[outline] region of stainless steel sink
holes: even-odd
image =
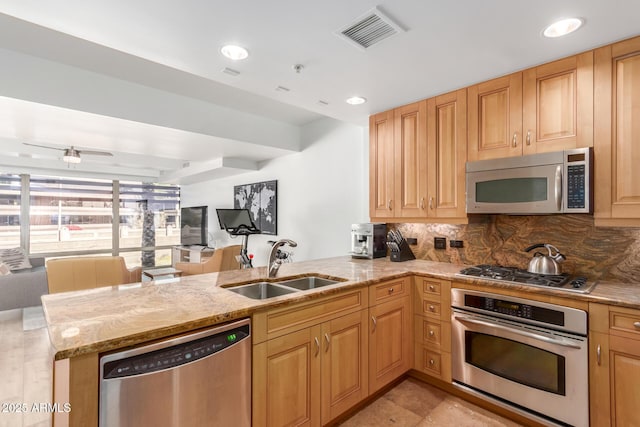
[[[239,294],[249,298],[261,300],[284,295],[299,291],[297,289],[280,286],[277,283],[261,282],[225,288],[228,290]]]
[[[318,288],[325,286],[334,284],[339,282],[337,280],[333,280],[315,276],[309,276],[283,281],[277,282],[278,284],[299,290],[306,290]]]

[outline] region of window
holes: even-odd
[[[56,253],[90,251],[98,253],[110,252],[112,247],[112,213],[113,199],[112,182],[103,180],[74,179],[37,176],[32,176],[30,180],[30,253]]]
[[[0,248],[11,248],[20,246],[20,220],[21,198],[21,179],[19,175],[0,174]]]
[[[51,256],[113,254],[125,256],[127,266],[139,266],[149,267],[171,265],[171,247],[180,243],[179,224],[176,224],[180,207],[180,191],[178,186],[92,179],[80,179],[25,175],[23,179],[29,191],[29,225],[22,227],[23,233],[28,233],[29,253]],[[6,214],[0,220],[6,222],[15,222],[15,228],[8,225],[0,228],[1,236],[8,235],[2,241],[2,245],[20,246],[20,175],[0,175],[0,215]],[[114,225],[114,217],[119,219]]]
[[[180,244],[180,229],[177,223],[180,206],[180,194],[178,186],[127,182],[121,182],[119,186],[119,228],[120,232],[119,247],[121,251],[128,248],[142,248],[140,258],[143,266],[166,265],[171,265],[171,250],[155,250],[155,248],[167,247]]]

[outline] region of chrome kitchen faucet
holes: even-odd
[[[283,259],[277,256],[280,247],[287,244],[291,247],[296,247],[297,243],[289,239],[283,239],[275,242],[272,246],[269,257],[268,266],[268,277],[271,278],[275,277],[283,261]]]

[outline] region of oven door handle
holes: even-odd
[[[562,346],[577,349],[581,349],[581,346],[562,340],[551,338],[543,335],[508,327],[494,323],[463,316],[456,316],[453,317],[458,321],[474,324],[491,327],[515,333],[519,335]]]

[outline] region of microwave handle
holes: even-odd
[[[556,168],[555,179],[555,198],[557,210],[559,212],[563,211],[562,210],[562,170],[563,166],[559,164]]]

